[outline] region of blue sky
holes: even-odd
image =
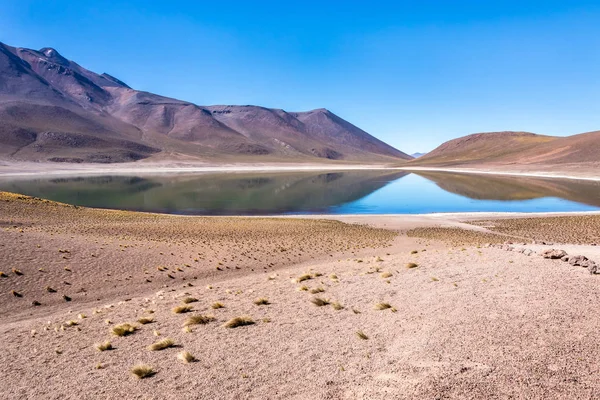
[[[65,1],[3,0],[0,4],[0,41],[19,47],[52,47],[90,70],[110,73],[135,88],[202,104],[253,104],[296,111],[325,107],[376,136],[406,152],[427,151],[452,138],[475,132],[506,130],[523,130],[555,135],[565,135],[600,129],[600,2],[596,1],[378,1],[301,2],[232,0],[224,2],[183,1]]]

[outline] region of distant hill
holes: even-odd
[[[485,163],[528,162],[519,155],[529,151],[535,151],[542,145],[550,145],[559,138],[526,132],[494,132],[473,134],[445,142],[434,150],[410,163],[424,165],[428,164],[449,166],[466,164]]]
[[[203,106],[132,89],[122,81],[108,74],[96,74],[67,59],[51,48],[36,50],[12,47],[0,42],[0,157],[18,160],[67,162],[96,162],[105,163],[131,161],[147,158],[178,160],[203,160],[227,162],[246,161],[289,161],[310,162],[335,160],[386,163],[408,160],[412,157],[388,145],[325,109],[319,109],[306,112],[292,112],[255,106]]]
[[[416,152],[417,153],[413,153],[412,152],[411,157],[416,158],[422,157],[423,156],[428,153],[424,153]]]

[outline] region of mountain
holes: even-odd
[[[203,160],[227,162],[244,161],[291,161],[308,162],[338,160],[353,162],[394,162],[413,159],[325,109],[302,112],[292,112],[255,106],[202,106],[133,89],[120,80],[106,73],[97,74],[64,57],[56,49],[46,48],[38,50],[12,47],[0,42],[0,157],[18,160],[72,162],[116,162],[133,161],[147,158],[161,160]]]
[[[451,140],[444,143],[432,151],[412,162],[421,165],[434,165],[447,166],[482,163],[505,163],[522,161],[519,155],[530,150],[536,151],[542,145],[551,144],[559,138],[526,132],[517,132],[507,131],[501,132],[477,133]]]
[[[413,153],[412,152],[411,157],[416,158],[422,157],[423,156],[428,153],[424,153],[416,152],[417,153]]]

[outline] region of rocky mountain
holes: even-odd
[[[122,162],[142,159],[199,160],[228,162],[245,161],[282,161],[317,162],[336,160],[352,162],[395,162],[413,158],[388,145],[325,109],[302,112],[292,112],[255,106],[202,106],[133,89],[120,80],[105,73],[97,74],[64,57],[51,47],[38,50],[11,47],[0,42],[0,157],[18,160],[70,162]]]

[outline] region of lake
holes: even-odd
[[[314,172],[176,174],[152,176],[111,176],[27,178],[0,178],[0,189],[81,206],[191,215],[260,215],[283,214],[405,214],[455,212],[546,212],[591,211],[600,209],[600,182],[433,172],[411,172],[392,170],[365,170],[359,171]]]

